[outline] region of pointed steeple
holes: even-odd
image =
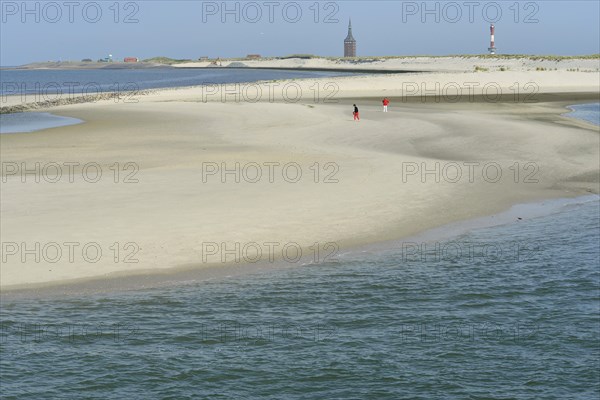
[[[351,19],[349,19],[348,34],[345,40],[345,41],[350,42],[355,42],[355,39],[353,38],[352,31]]]
[[[352,32],[352,28],[351,19],[349,19],[348,31],[348,35],[344,41],[344,57],[356,57],[356,53],[357,43],[353,36]]]

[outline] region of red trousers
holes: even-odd
[[[360,120],[360,117],[358,112],[354,112],[353,114],[354,116],[354,120]]]

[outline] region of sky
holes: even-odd
[[[600,53],[600,2],[596,0],[584,1],[545,0],[541,1],[378,1],[366,0],[318,1],[314,0],[280,1],[273,0],[241,1],[96,0],[18,1],[0,0],[0,65],[11,66],[40,61],[98,59],[112,54],[115,61],[129,56],[144,59],[160,55],[180,59],[242,57],[252,53],[267,56],[284,56],[294,54],[311,54],[323,56],[342,56],[348,21],[351,17],[358,56],[484,54],[489,46],[489,24],[495,23],[498,54],[537,54],[576,55]]]

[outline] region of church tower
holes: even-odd
[[[351,20],[349,21],[348,34],[344,42],[344,57],[356,57],[356,41],[353,36],[352,33],[352,29]]]

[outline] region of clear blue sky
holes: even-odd
[[[300,1],[229,1],[224,8],[224,1],[104,0],[89,1],[81,0],[67,0],[28,2],[25,10],[21,1],[1,0],[0,65],[17,65],[35,61],[97,59],[112,53],[115,59],[131,56],[146,58],[162,55],[175,58],[222,57],[241,57],[254,52],[268,57],[302,53],[330,56],[343,55],[343,41],[347,32],[348,18],[352,18],[354,35],[358,42],[358,55],[415,55],[478,54],[485,53],[489,44],[489,20],[496,21],[496,45],[499,53],[574,55],[600,53],[600,6],[598,1],[471,1],[467,0],[430,2],[414,1],[320,1],[315,8],[316,0]],[[232,11],[225,15],[225,7]]]

